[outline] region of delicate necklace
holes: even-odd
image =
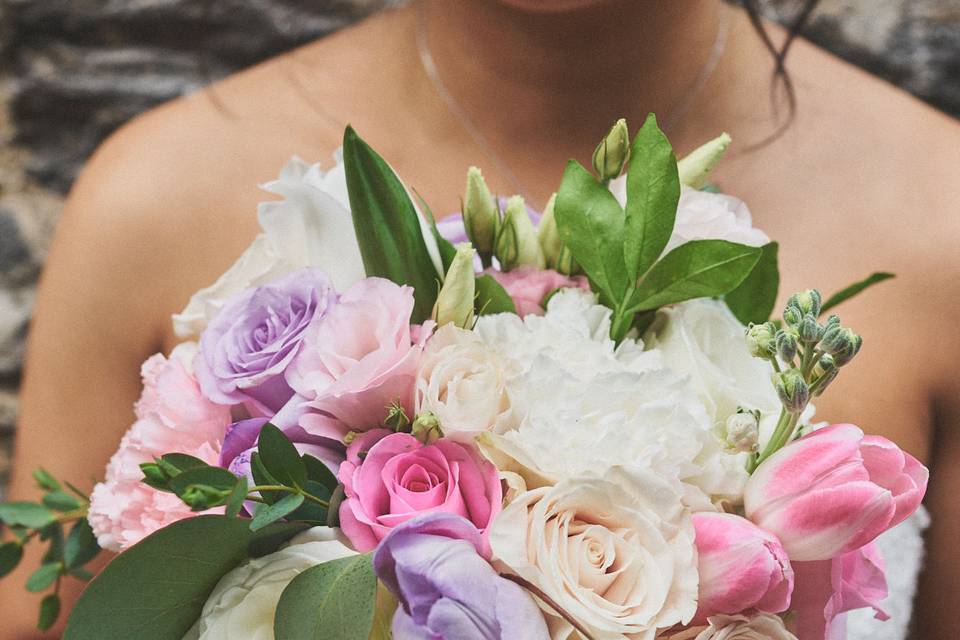
[[[510,182],[511,186],[532,205],[534,201],[507,163],[490,143],[461,104],[456,99],[445,85],[438,70],[428,42],[427,23],[423,2],[416,2],[416,44],[423,69],[438,96],[467,133],[496,167],[498,172]],[[678,124],[692,106],[694,100],[704,88],[716,69],[725,51],[729,29],[729,10],[721,6],[717,34],[709,56],[697,77],[688,90],[666,114],[661,120],[662,127],[668,129]]]

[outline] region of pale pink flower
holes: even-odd
[[[816,431],[785,447],[763,462],[745,485],[744,502],[747,517],[761,527],[776,534],[793,561],[825,560],[864,546],[886,530],[904,520],[918,508],[926,490],[928,471],[922,464],[887,439],[877,436],[865,436],[858,427],[848,424],[837,424]]]
[[[202,395],[197,381],[184,364],[183,352],[191,348],[186,345],[176,348],[169,360],[158,354],[147,360],[142,367],[144,390],[135,408],[137,420],[123,438],[119,448],[108,464],[105,480],[96,486],[91,497],[89,520],[101,546],[111,551],[122,551],[155,531],[181,519],[195,515],[177,496],[156,490],[142,483],[143,475],[138,465],[168,453],[186,453],[216,466],[226,428],[231,422],[229,408],[212,403]]]
[[[522,317],[529,315],[543,315],[545,311],[544,299],[552,292],[561,288],[578,288],[589,291],[589,283],[584,276],[566,276],[556,271],[548,269],[541,269],[531,266],[522,266],[505,273],[495,269],[489,269],[484,271],[500,283],[513,300],[517,313]]]

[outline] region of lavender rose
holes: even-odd
[[[466,519],[450,513],[430,513],[411,520],[393,530],[381,543],[374,556],[374,565],[379,578],[401,603],[393,619],[393,636],[399,640],[451,638],[467,638],[490,640],[521,638],[530,640],[547,639],[549,635],[543,616],[529,595],[518,585],[499,576],[479,554],[483,544],[480,532]]]
[[[254,415],[273,415],[294,395],[283,374],[299,352],[304,332],[313,322],[323,316],[336,302],[336,294],[327,275],[322,270],[306,268],[296,271],[268,284],[244,291],[230,300],[203,333],[200,342],[200,353],[195,362],[196,375],[205,395],[215,402],[228,405],[244,403]]]

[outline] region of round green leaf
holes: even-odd
[[[25,502],[12,502],[10,503],[0,504],[0,520],[10,526],[22,526],[31,529],[40,529],[52,523],[55,519],[55,514],[48,508],[40,504]]]
[[[60,597],[56,594],[49,594],[43,598],[41,602],[38,622],[37,626],[40,631],[45,631],[51,628],[59,616],[61,607]]]
[[[29,577],[26,583],[26,589],[31,592],[37,592],[42,591],[52,586],[61,572],[62,568],[62,564],[58,562],[52,563],[44,564]]]
[[[10,573],[17,567],[23,556],[23,550],[21,545],[17,542],[8,542],[0,545],[0,579]]]

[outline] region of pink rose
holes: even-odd
[[[346,497],[339,510],[340,526],[357,550],[363,552],[373,549],[395,527],[423,513],[451,513],[464,517],[483,533],[486,556],[490,556],[486,529],[501,510],[502,491],[497,469],[484,459],[470,446],[443,439],[426,446],[411,435],[379,429],[359,435],[348,448],[346,461],[341,464],[338,476],[344,486]]]
[[[877,436],[865,436],[858,427],[848,424],[837,424],[816,431],[785,447],[763,462],[750,478],[745,487],[744,504],[747,517],[762,528],[776,534],[793,561],[825,560],[863,546],[891,527],[904,520],[917,509],[925,493],[928,477],[928,469],[887,439]]]
[[[362,431],[381,425],[391,404],[398,403],[412,416],[415,377],[422,345],[412,341],[410,319],[414,303],[413,288],[400,286],[381,278],[366,278],[343,293],[338,305],[332,308],[322,319],[307,329],[301,351],[286,373],[287,382],[298,394],[280,413],[278,426],[285,427],[297,422],[308,434],[339,440],[350,430]],[[421,331],[425,338],[430,331]]]
[[[151,533],[181,519],[196,515],[175,495],[156,490],[142,483],[143,474],[138,465],[168,453],[186,453],[216,466],[227,425],[231,423],[230,408],[212,403],[202,395],[198,382],[184,364],[187,359],[183,352],[190,351],[193,345],[176,347],[169,360],[158,354],[147,360],[141,369],[145,387],[135,409],[137,420],[123,438],[118,449],[109,462],[104,481],[96,486],[91,497],[89,520],[101,546],[112,551],[125,550]]]
[[[518,314],[522,317],[529,315],[543,315],[545,311],[543,304],[544,298],[553,291],[559,288],[579,288],[589,291],[589,284],[586,278],[582,276],[569,277],[553,270],[542,270],[532,266],[522,266],[505,273],[495,269],[489,269],[485,271],[501,284],[513,300]]]
[[[876,544],[871,543],[863,547],[829,560],[796,563],[797,577],[797,588],[793,598],[793,609],[797,615],[797,632],[801,638],[813,640],[844,640],[846,636],[846,618],[841,614],[866,607],[872,607],[878,620],[886,620],[890,617],[880,608],[880,604],[887,596],[887,580],[884,574],[884,561]]]
[[[705,621],[707,617],[719,614],[735,614],[752,609],[773,613],[785,611],[790,605],[794,576],[787,554],[775,536],[763,530],[744,518],[732,514],[704,512],[693,515],[700,579],[697,620]]]

